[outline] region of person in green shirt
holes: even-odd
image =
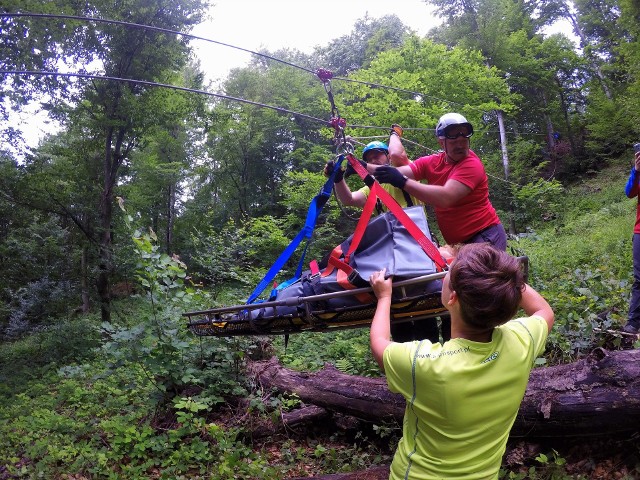
[[[392,277],[385,278],[385,269],[371,274],[370,282],[378,301],[370,332],[371,349],[374,357],[385,374],[390,391],[403,394],[407,402],[403,425],[403,433],[392,462],[390,479],[497,479],[508,437],[526,389],[530,372],[537,357],[543,353],[547,336],[554,322],[554,312],[544,298],[524,281],[522,270],[516,258],[483,243],[463,245],[457,252],[450,269],[442,281],[442,303],[449,311],[451,318],[451,339],[443,344],[433,343],[428,340],[400,343],[390,341],[390,314]],[[526,317],[511,320],[521,307]]]

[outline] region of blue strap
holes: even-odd
[[[632,191],[635,186],[636,188],[637,182],[637,177],[635,167],[634,165],[631,169],[630,175],[628,179],[627,183],[625,187],[625,193],[627,197],[630,197]]]
[[[284,250],[251,294],[246,303],[249,304],[254,302],[267,286],[275,277],[297,248],[305,237],[307,242],[298,266],[295,276],[283,284],[288,285],[300,278],[305,255],[318,218],[320,213],[330,196],[333,188],[336,172],[340,168],[344,157],[341,155],[335,164],[333,171],[326,182],[318,195],[311,200],[307,214],[305,224],[301,230],[297,235]]]

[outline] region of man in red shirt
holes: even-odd
[[[469,147],[469,139],[473,134],[473,128],[463,115],[455,113],[447,113],[440,118],[436,128],[436,135],[442,151],[438,153],[419,158],[412,163],[398,168],[387,166],[367,166],[380,183],[388,183],[433,206],[440,231],[448,244],[471,243],[489,243],[499,250],[505,251],[507,244],[506,233],[489,199],[487,175],[480,159]],[[402,165],[408,162],[407,156],[399,136],[392,135],[389,144],[389,153],[393,163]],[[428,184],[420,183],[420,180],[427,180]]]

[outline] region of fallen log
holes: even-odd
[[[640,350],[607,351],[603,349],[597,349],[586,357],[570,364],[533,369],[528,386],[511,434],[511,438],[536,438],[618,434],[640,430]],[[329,364],[317,372],[298,372],[282,367],[276,358],[264,361],[253,362],[248,365],[249,374],[265,388],[275,388],[284,392],[296,393],[303,402],[371,421],[402,421],[405,405],[403,397],[389,391],[384,378],[369,378],[344,374]]]
[[[322,420],[329,415],[326,409],[315,405],[311,405],[288,412],[282,412],[281,418],[283,426],[288,428],[292,428],[298,425],[317,422]]]
[[[390,473],[390,466],[380,466],[378,467],[374,467],[370,469],[354,472],[339,474],[331,474],[312,477],[296,477],[289,480],[369,480],[388,480]]]

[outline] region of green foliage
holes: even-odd
[[[541,178],[530,183],[520,186],[512,186],[515,209],[515,219],[521,225],[535,225],[542,221],[548,220],[554,216],[554,212],[559,211],[564,192],[564,187],[556,180],[546,181]]]
[[[278,341],[274,346],[278,352],[278,357],[282,364],[294,369],[303,370],[316,370],[322,368],[326,362],[330,362],[346,373],[364,376],[380,376],[380,371],[370,352],[368,329],[358,329],[324,333],[306,333],[302,335],[291,335],[286,349],[281,349],[282,344]]]
[[[429,148],[438,148],[433,131],[439,117],[453,107],[448,103],[444,104],[437,99],[444,99],[456,105],[474,105],[473,109],[462,108],[462,112],[476,127],[477,140],[484,143],[483,131],[486,127],[482,113],[499,108],[507,112],[514,109],[517,96],[510,93],[506,83],[495,68],[488,67],[479,52],[460,48],[450,49],[427,40],[411,38],[399,48],[381,53],[367,69],[363,69],[354,74],[354,78],[362,82],[378,82],[380,78],[389,78],[388,83],[404,90],[375,89],[359,84],[345,84],[343,95],[347,95],[351,102],[343,108],[346,117],[359,124],[390,125],[397,122],[406,128],[420,129],[411,133],[411,140]],[[416,158],[423,152],[407,145],[410,158]],[[368,135],[370,132],[356,130],[354,135]],[[418,92],[412,95],[406,91]]]
[[[617,100],[608,99],[601,91],[597,90],[592,93],[589,107],[586,113],[586,126],[590,132],[586,145],[589,154],[598,161],[593,163],[598,165],[611,159],[616,158],[627,151],[629,145],[637,141],[640,132],[624,107]]]
[[[566,460],[553,448],[549,455],[542,453],[538,455],[535,459],[539,466],[537,467],[530,467],[527,472],[518,473],[510,471],[506,469],[501,469],[499,478],[505,480],[574,480],[587,479],[583,476],[577,476],[568,474],[565,470]]]
[[[159,400],[165,402],[173,398],[189,385],[198,384],[202,386],[202,398],[212,405],[222,402],[224,395],[245,393],[242,387],[237,384],[234,373],[242,356],[242,350],[233,351],[233,343],[219,342],[199,352],[194,349],[192,337],[182,324],[182,313],[206,302],[208,297],[203,291],[185,285],[186,273],[184,264],[176,257],[172,257],[160,252],[153,232],[145,234],[135,230],[133,240],[139,259],[137,277],[145,292],[145,298],[151,309],[132,325],[117,326],[112,324],[103,324],[102,328],[110,336],[102,351],[110,361],[110,368],[116,368],[133,363],[142,366],[159,395]],[[208,384],[208,375],[200,376],[200,369],[206,366],[216,367],[217,381]],[[128,223],[133,220],[128,216]]]
[[[222,428],[217,424],[208,422],[196,414],[208,408],[205,404],[190,398],[175,399],[174,406],[176,414],[175,423],[158,429],[149,422],[153,410],[147,399],[150,390],[144,388],[146,375],[139,369],[130,368],[109,372],[86,366],[84,368],[60,370],[57,380],[50,376],[52,388],[46,392],[37,390],[38,382],[0,411],[0,454],[7,459],[5,473],[33,478],[53,478],[57,475],[73,474],[98,478],[118,478],[143,479],[152,477],[165,479],[186,478],[277,478],[273,469],[248,446],[239,441],[237,431]]]
[[[556,324],[547,345],[552,363],[570,361],[587,352],[595,344],[605,341],[598,329],[619,328],[625,323],[632,277],[631,244],[631,233],[634,220],[629,202],[621,193],[622,186],[608,180],[606,173],[603,181],[580,183],[568,190],[563,203],[564,215],[557,211],[559,218],[547,228],[534,231],[516,240],[511,240],[510,245],[529,255],[531,264],[530,281],[550,302],[556,314]],[[585,190],[591,192],[587,197],[576,193]],[[613,172],[621,175],[620,169],[616,168]]]
[[[192,239],[195,250],[192,259],[198,274],[209,283],[216,296],[224,286],[226,290],[230,287],[246,289],[258,283],[272,263],[292,240],[294,235],[289,239],[288,228],[284,227],[285,221],[271,216],[265,216],[252,219],[240,226],[231,221],[218,231],[212,229],[205,235],[194,235]],[[283,271],[282,276],[292,275],[298,258],[294,255],[285,268],[291,269]]]

